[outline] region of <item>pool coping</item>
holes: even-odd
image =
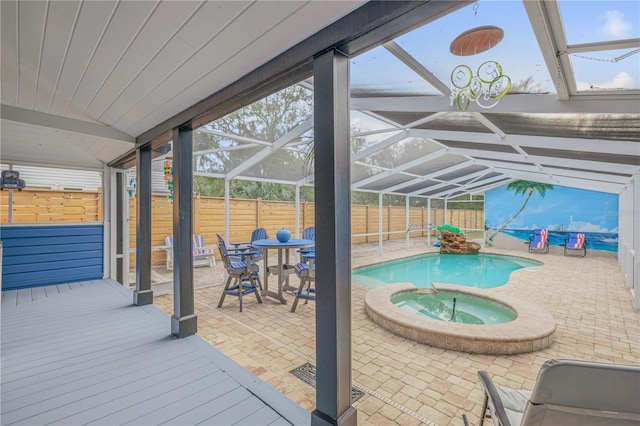
[[[374,288],[368,291],[365,297],[365,311],[373,322],[390,331],[406,338],[440,348],[472,353],[498,355],[532,352],[546,348],[553,343],[556,324],[552,316],[542,308],[517,298],[496,293],[490,289],[478,289],[461,285],[449,284],[435,284],[436,289],[455,291],[489,299],[506,305],[517,312],[517,318],[511,322],[490,325],[464,324],[441,321],[408,312],[394,305],[391,301],[392,296],[398,293],[416,291],[417,287],[410,283],[404,282],[390,284]]]

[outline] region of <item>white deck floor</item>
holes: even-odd
[[[95,281],[2,292],[1,352],[1,425],[22,424],[35,425],[134,424],[139,425],[182,424],[261,425],[310,424],[310,418],[306,411],[235,363],[197,336],[177,339],[170,335],[170,319],[153,306],[133,307],[131,293],[113,280]]]

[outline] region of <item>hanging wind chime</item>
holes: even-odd
[[[479,66],[475,74],[471,67],[463,64],[455,67],[450,76],[451,84],[450,101],[461,111],[466,111],[473,100],[482,108],[490,108],[496,105],[500,99],[506,95],[511,87],[510,77],[504,74],[501,65],[495,61],[486,61]],[[494,26],[482,26],[463,32],[450,44],[450,52],[457,56],[471,56],[488,50],[500,43],[504,36],[504,32],[501,28]],[[476,16],[479,4],[480,3],[476,2],[473,9]]]
[[[169,193],[167,197],[171,204],[173,201],[173,168],[172,161],[166,160],[164,163],[164,177]]]

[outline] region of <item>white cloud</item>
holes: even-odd
[[[599,29],[607,36],[616,39],[628,38],[632,25],[627,21],[625,21],[623,13],[616,10],[612,10],[607,12],[600,18],[605,20],[603,26]]]
[[[580,81],[577,81],[577,90],[582,91],[596,89],[633,89],[637,88],[636,83],[632,77],[628,73],[623,71],[619,73],[610,81],[596,83],[592,83]]]
[[[593,224],[588,222],[574,221],[567,227],[567,231],[574,232],[588,232],[607,233],[612,232],[605,227],[599,226],[601,225]]]

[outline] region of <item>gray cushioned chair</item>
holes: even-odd
[[[586,426],[640,426],[640,365],[628,365],[560,359],[550,359],[541,366],[533,391],[514,390],[495,384],[485,371],[477,372],[486,395],[480,419],[482,425],[488,413],[495,426],[527,426],[558,425],[569,426],[573,425]]]

